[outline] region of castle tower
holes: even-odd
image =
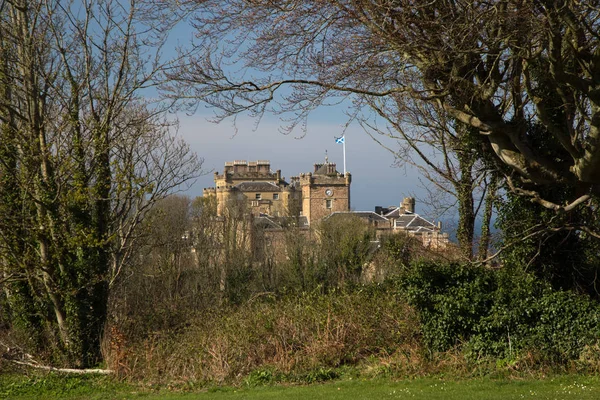
[[[400,206],[405,212],[414,213],[415,213],[415,198],[411,197],[408,197],[404,198]]]
[[[347,173],[343,175],[337,171],[335,163],[330,163],[326,160],[325,164],[314,164],[314,171],[310,173],[300,175],[300,184],[302,195],[302,215],[306,217],[310,225],[318,221],[334,212],[350,210],[350,194],[351,174]]]
[[[282,216],[291,215],[300,196],[300,192],[296,190],[297,183],[292,179],[291,185],[282,178],[281,170],[271,171],[269,160],[247,161],[242,159],[230,162],[226,162],[222,174],[214,172],[215,188],[205,188],[203,194],[207,196],[216,195],[217,215],[222,216],[226,214],[227,210],[256,215],[265,214],[275,216]]]

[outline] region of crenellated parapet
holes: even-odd
[[[291,177],[289,183],[282,177],[281,170],[271,171],[270,161],[264,160],[252,161],[236,160],[225,163],[223,171],[214,173],[215,188],[206,188],[203,192],[205,196],[216,196],[218,215],[223,215],[231,204],[242,202],[247,210],[251,215],[305,215],[310,222],[314,222],[335,211],[348,211],[350,206],[350,189],[351,177],[350,173],[342,174],[336,170],[336,164],[327,162],[315,164],[312,172]]]
[[[216,196],[216,189],[215,187],[211,187],[209,188],[203,188],[203,197],[214,196]]]

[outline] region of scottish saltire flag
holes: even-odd
[[[343,137],[336,138],[335,140],[337,144],[344,144],[345,142],[345,136],[341,136]]]

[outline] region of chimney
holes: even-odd
[[[411,197],[406,197],[405,199],[404,197],[402,204],[401,203],[401,208],[404,208],[406,212],[414,213],[415,211],[415,199]]]

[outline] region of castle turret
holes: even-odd
[[[300,184],[302,191],[302,214],[307,217],[310,225],[318,221],[334,212],[350,210],[350,192],[351,174],[347,173],[344,176],[337,171],[335,163],[329,163],[327,159],[324,164],[314,164],[314,169],[312,173],[300,174]]]
[[[415,198],[411,197],[408,197],[404,198],[400,206],[400,207],[404,212],[415,213]]]

